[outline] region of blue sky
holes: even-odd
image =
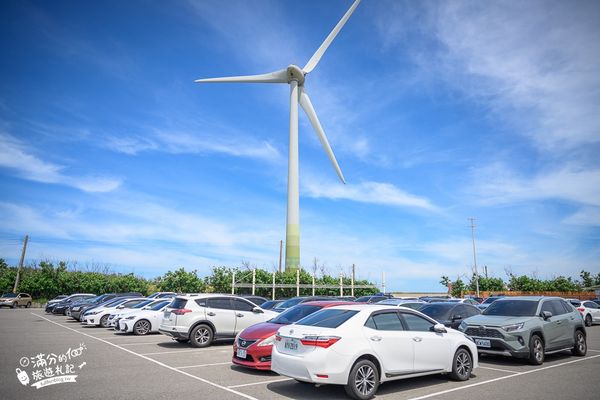
[[[473,265],[469,217],[475,217],[478,266],[487,265],[490,275],[506,278],[506,271],[548,278],[558,275],[577,277],[581,269],[600,273],[600,156],[600,4],[590,1],[462,2],[364,0],[307,80],[306,87],[348,183],[341,185],[305,115],[300,110],[301,264],[311,271],[314,261],[335,275],[356,263],[358,276],[379,283],[384,270],[389,290],[441,291],[440,275],[455,277],[468,275]],[[350,0],[288,2],[260,0],[170,1],[166,2],[5,1],[0,4],[0,256],[15,264],[20,253],[20,237],[31,235],[27,259],[75,260],[82,266],[109,264],[113,270],[153,277],[180,266],[206,274],[213,265],[240,266],[243,262],[271,270],[278,264],[279,241],[285,238],[289,90],[287,85],[199,85],[192,82],[198,78],[271,72],[295,64],[303,66],[350,5]]]

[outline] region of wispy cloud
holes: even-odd
[[[64,171],[67,167],[47,162],[41,159],[32,154],[25,144],[8,134],[0,133],[0,167],[8,169],[21,178],[33,181],[46,183],[67,185],[81,190],[87,192],[109,192],[118,188],[122,184],[121,180],[115,178],[99,176],[93,177],[80,177],[67,174]]]
[[[315,198],[326,198],[334,200],[347,200],[365,203],[376,204],[397,207],[415,208],[430,211],[438,212],[439,208],[432,203],[429,199],[408,193],[390,183],[366,181],[358,183],[349,183],[345,185],[337,183],[327,182],[306,177],[308,179],[303,179],[302,184],[303,191],[307,196]]]

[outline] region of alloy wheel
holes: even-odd
[[[576,339],[577,343],[576,344],[578,349],[580,353],[585,354],[587,349],[585,348],[587,347],[585,337],[582,332],[578,331],[577,334]]]
[[[456,362],[456,368],[457,374],[461,376],[462,377],[467,377],[470,375],[471,369],[471,360],[469,356],[466,352],[467,351],[461,351],[457,357]]]
[[[375,386],[375,373],[371,366],[367,365],[363,365],[358,369],[356,373],[355,384],[356,389],[364,396],[368,395],[372,391]]]
[[[209,341],[210,337],[210,333],[207,328],[202,328],[197,331],[195,336],[195,340],[199,343],[201,344],[205,344]]]
[[[139,320],[135,325],[135,333],[138,335],[144,335],[148,333],[150,329],[150,324],[149,322],[144,320]]]
[[[534,355],[537,361],[541,363],[543,360],[543,347],[542,343],[540,339],[536,338],[534,342]]]

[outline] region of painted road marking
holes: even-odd
[[[409,399],[410,400],[419,400],[437,396],[482,385],[506,379],[508,379],[549,369],[555,368],[567,365],[600,357],[600,355],[594,355],[596,356],[587,357],[554,365],[518,373],[484,381],[468,385],[433,393],[422,396]]]
[[[193,368],[197,368],[210,366],[227,365],[233,364],[229,361],[227,362],[216,363],[204,364],[193,365],[177,367],[174,368],[180,369]]]
[[[489,367],[485,367],[480,365],[478,368],[486,369],[503,372],[515,374],[519,372],[517,371],[508,370],[502,369]]]
[[[82,332],[55,322],[42,316],[32,312],[31,314],[35,316],[43,319],[51,323],[80,334],[102,342],[126,352],[144,359],[168,369],[202,382],[237,395],[250,400],[259,400],[253,397],[207,380],[182,371],[163,363],[122,347],[118,345]]]

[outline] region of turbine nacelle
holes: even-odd
[[[287,67],[286,73],[287,71],[287,75],[288,83],[290,83],[293,81],[297,81],[298,85],[299,86],[303,86],[305,80],[305,76],[306,74],[299,66],[292,64]]]

